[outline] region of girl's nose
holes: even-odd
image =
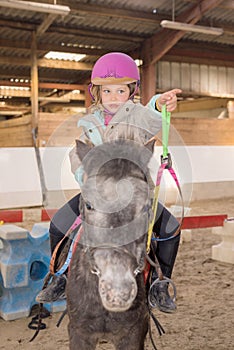
[[[116,95],[114,94],[111,95],[111,100],[114,101],[116,100]]]

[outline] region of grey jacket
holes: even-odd
[[[159,95],[157,95],[152,97],[147,106],[144,106],[139,103],[135,104],[130,100],[125,103],[112,118],[108,126],[104,126],[104,117],[102,112],[98,110],[92,114],[88,114],[78,121],[78,127],[82,127],[82,132],[79,139],[83,141],[88,141],[95,145],[95,146],[104,142],[121,138],[133,140],[142,144],[144,144],[161,130],[162,121],[161,120],[161,113],[155,110],[155,102]],[[76,150],[74,146],[69,155],[71,164],[71,169],[74,174],[76,179],[80,185],[82,184],[83,170],[79,160],[76,154]]]

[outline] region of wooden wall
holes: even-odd
[[[233,98],[234,84],[234,68],[232,67],[219,66],[209,65],[178,62],[159,61],[156,65],[157,84],[156,89],[162,91],[166,91],[173,88],[181,88],[184,93],[189,93],[202,96],[203,95],[207,96],[228,97]]]
[[[226,119],[220,119],[188,118],[172,118],[172,125],[177,131],[183,140],[186,145],[234,145],[234,119],[224,118]],[[176,143],[175,138],[173,132],[170,140],[169,141],[171,144]]]
[[[211,118],[190,118],[176,117],[172,116],[171,120],[172,128],[170,135],[170,145],[178,144],[178,138],[187,145],[234,145],[234,119],[230,118],[219,119]],[[72,115],[61,113],[40,113],[38,131],[38,146],[71,146],[79,135],[79,131],[77,127],[77,122],[81,115]],[[1,121],[0,126],[0,147],[28,147],[33,145],[31,130],[31,117],[28,116],[23,117],[6,121]]]
[[[33,145],[32,136],[31,130],[32,131],[31,117],[32,116],[29,115],[18,118],[2,121],[0,123],[0,147],[29,147]]]
[[[69,114],[59,112],[61,113],[39,113],[38,138],[38,146],[42,147],[45,146],[70,146],[79,135],[79,131],[77,127],[77,122],[82,116],[82,114]]]

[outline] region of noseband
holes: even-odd
[[[103,244],[105,245],[99,245],[94,247],[84,246],[83,251],[84,255],[85,253],[88,257],[89,262],[90,266],[90,272],[100,277],[101,273],[94,260],[94,254],[95,250],[108,249],[114,250],[119,252],[119,253],[123,255],[127,255],[131,258],[135,259],[136,261],[136,256],[124,246],[120,246],[108,244]],[[145,259],[147,254],[146,253],[147,233],[148,232],[144,233],[145,237],[145,246],[141,254],[141,256],[138,264],[133,273],[135,277],[136,276],[144,271],[146,259]],[[95,210],[95,209],[90,202],[85,201],[81,193],[80,200],[80,210],[82,221],[86,220],[85,219],[85,208],[90,211],[91,210]],[[141,209],[141,213],[143,214],[147,212],[148,214],[148,220],[150,220],[152,204],[148,203]],[[84,234],[85,236],[85,231]]]
[[[136,260],[136,258],[134,254],[124,247],[108,245],[103,246],[91,247],[84,247],[83,252],[86,256],[87,254],[90,267],[90,271],[91,273],[96,275],[99,277],[101,276],[101,272],[97,266],[95,262],[94,256],[94,252],[97,250],[104,250],[108,249],[116,251],[122,255],[128,255],[132,260],[132,258]],[[145,256],[146,252],[145,248],[142,252],[139,262],[137,266],[133,272],[135,278],[138,274],[143,272],[145,265]]]

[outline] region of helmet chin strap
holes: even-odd
[[[90,95],[92,99],[92,101],[95,101],[95,99],[91,91],[91,89],[93,85],[91,82],[88,86],[88,90]]]
[[[134,97],[138,91],[140,83],[138,80],[135,85],[135,88],[132,94],[130,95],[129,99],[133,100]]]

